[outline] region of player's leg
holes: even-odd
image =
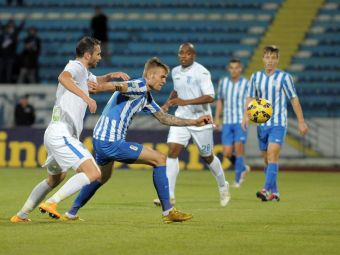
[[[223,207],[227,205],[230,199],[229,188],[229,183],[226,181],[223,169],[220,161],[217,156],[213,154],[212,149],[213,151],[213,128],[209,129],[206,129],[198,131],[191,131],[192,137],[194,142],[198,147],[200,155],[207,165],[211,172],[215,178],[219,189],[220,195],[220,203]]]
[[[20,211],[15,215],[11,218],[11,222],[15,223],[20,222],[25,222],[30,221],[28,218],[29,213],[35,209],[38,205],[52,189],[59,185],[64,179],[67,173],[63,173],[55,161],[51,158],[49,159],[50,163],[47,165],[48,173],[49,173],[48,177],[36,185],[33,189]]]
[[[223,157],[227,158],[229,160],[230,164],[229,169],[233,166],[231,165],[235,165],[235,157],[233,154],[233,136],[231,126],[230,124],[224,124],[222,127],[221,139],[223,148]]]
[[[65,213],[65,217],[64,220],[76,220],[81,219],[77,215],[78,212],[80,208],[84,206],[94,195],[98,189],[110,179],[112,174],[114,162],[112,161],[104,165],[100,166],[99,165],[101,172],[101,178],[92,182],[89,184],[83,187],[77,196],[69,210]]]
[[[166,156],[159,152],[144,146],[138,158],[134,163],[141,163],[150,165],[154,167],[153,174],[153,182],[163,209],[163,221],[166,223],[177,222],[189,220],[192,218],[192,214],[186,213],[181,212],[172,207],[170,201],[170,197],[168,179],[166,173]]]
[[[177,177],[179,173],[179,161],[178,157],[183,148],[187,146],[189,141],[191,137],[190,133],[186,127],[175,127],[171,126],[169,130],[169,133],[167,141],[168,145],[168,156],[166,162],[167,169],[166,171],[169,183],[170,194],[170,198],[171,198],[173,203],[175,203],[175,189]]]
[[[277,186],[277,181],[279,166],[279,158],[281,150],[282,145],[284,141],[286,133],[286,129],[287,128],[278,126],[278,127],[274,126],[276,127],[273,127],[269,136],[269,144],[267,152],[268,166],[267,168],[266,183],[269,187],[270,185],[271,194],[268,199],[270,201],[279,201],[280,197]]]
[[[257,134],[258,138],[259,146],[262,156],[264,160],[265,165],[264,169],[265,177],[266,179],[267,173],[267,167],[268,163],[267,154],[268,145],[269,131],[270,129],[267,127],[259,126],[257,128]],[[268,188],[265,184],[261,190],[257,192],[256,193],[256,197],[263,201],[267,201],[267,200],[269,196],[269,186]]]
[[[245,164],[244,156],[245,152],[245,145],[247,138],[247,132],[243,130],[240,124],[235,124],[234,127],[234,145],[236,157],[235,166],[235,183],[240,185],[244,180],[246,173],[250,171],[250,167],[249,166]]]
[[[60,213],[58,213],[56,209],[59,202],[67,198],[80,190],[83,186],[87,185],[91,182],[100,178],[101,174],[100,170],[89,151],[86,149],[80,141],[73,137],[62,137],[55,135],[51,131],[51,138],[45,138],[45,144],[48,149],[53,152],[53,156],[58,163],[59,166],[65,171],[70,168],[76,169],[76,174],[71,177],[57,192],[44,203],[39,205],[40,212],[48,212],[51,217],[56,218],[60,218]]]

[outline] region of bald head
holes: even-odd
[[[179,48],[178,55],[179,61],[183,68],[190,66],[191,65],[192,65],[195,59],[196,55],[196,51],[194,45],[191,43],[188,42],[181,44]]]

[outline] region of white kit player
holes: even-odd
[[[11,222],[16,223],[30,221],[28,215],[45,197],[49,192],[64,180],[67,170],[71,168],[75,170],[76,174],[69,179],[56,193],[45,202],[40,204],[39,208],[41,212],[47,213],[53,218],[59,219],[61,215],[57,211],[58,203],[77,192],[84,186],[101,177],[101,173],[91,154],[79,140],[83,127],[83,121],[87,107],[89,107],[90,112],[94,113],[97,107],[96,102],[89,97],[89,92],[88,81],[94,81],[99,84],[110,81],[114,78],[130,79],[125,73],[112,73],[102,76],[97,77],[89,72],[89,68],[94,68],[101,59],[100,41],[90,37],[84,37],[78,43],[76,49],[76,60],[69,61],[65,68],[58,77],[59,82],[56,94],[56,101],[53,110],[52,119],[45,132],[44,141],[48,154],[47,160],[44,165],[48,171],[48,177],[35,186],[21,210],[11,218]]]
[[[203,115],[211,115],[210,103],[214,101],[215,94],[209,71],[199,63],[195,62],[196,52],[194,46],[190,43],[183,43],[179,48],[178,57],[180,64],[172,70],[172,77],[174,85],[174,90],[172,91],[168,100],[162,108],[164,111],[168,111],[169,107],[178,106],[175,117],[195,119]],[[203,127],[196,127],[192,126],[184,127],[170,127],[167,141],[169,149],[167,160],[167,176],[169,181],[170,197],[173,204],[175,203],[175,187],[177,176],[179,172],[179,162],[178,157],[183,148],[187,146],[191,137],[198,148],[200,155],[207,165],[216,179],[220,194],[220,203],[222,207],[226,206],[230,200],[229,185],[225,178],[220,160],[212,153],[213,147],[213,125],[207,125]],[[154,202],[157,206],[159,203],[158,199],[155,199]]]

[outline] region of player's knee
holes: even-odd
[[[165,155],[161,153],[157,152],[157,156],[156,154],[155,156],[151,163],[154,166],[162,166],[166,165],[166,155]]]
[[[64,180],[66,175],[65,173],[60,173],[62,174],[54,175],[50,175],[47,180],[48,185],[52,188],[52,189],[56,187]]]
[[[225,158],[230,158],[232,156],[232,152],[230,151],[225,151],[224,150],[223,155]]]
[[[209,156],[203,156],[205,157],[202,156],[203,161],[207,164],[211,164],[214,159],[214,155],[213,154]]]
[[[266,162],[269,163],[276,163],[278,161],[279,155],[276,153],[275,153],[271,152],[273,153],[268,153],[266,158]]]

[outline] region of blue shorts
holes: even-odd
[[[237,142],[245,144],[247,139],[247,132],[242,129],[241,124],[224,124],[222,130],[222,144],[225,145],[230,146]]]
[[[285,139],[286,131],[286,127],[280,126],[258,126],[257,128],[257,132],[259,143],[259,147],[261,151],[267,151],[267,150],[269,143],[274,143],[282,145]]]
[[[112,142],[102,141],[93,138],[93,144],[95,152],[95,157],[97,164],[101,166],[107,164],[112,161],[117,161],[130,164],[135,162],[138,158],[143,148],[143,145],[137,143],[131,142],[126,142],[125,140],[121,140]]]

